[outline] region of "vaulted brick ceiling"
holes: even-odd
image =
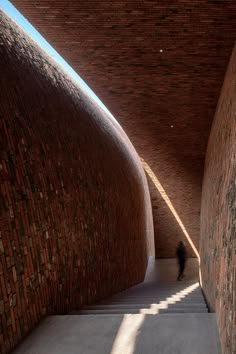
[[[112,0],[95,1],[61,0],[54,1],[44,0],[13,0],[12,2],[45,37],[71,65],[95,92],[114,115],[127,133],[138,152],[150,166],[163,186],[182,221],[196,245],[198,245],[200,197],[205,152],[210,129],[228,60],[236,37],[236,0],[215,1],[205,0],[180,0],[176,1],[156,0],[130,1]],[[167,257],[173,255],[176,242],[182,237],[182,231],[157,190],[150,180],[152,196],[157,246],[157,255]]]

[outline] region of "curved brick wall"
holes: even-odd
[[[0,352],[4,353],[14,346],[45,314],[65,312],[123,289],[142,280],[145,272],[147,260],[146,237],[152,236],[152,225],[151,206],[145,177],[139,159],[127,137],[119,126],[109,120],[104,112],[28,37],[2,12],[0,12],[0,65],[1,69],[0,82],[0,267],[0,311],[1,315],[0,338]]]
[[[11,0],[19,9],[72,66],[93,89],[120,122],[140,155],[151,168],[159,180],[196,247],[198,247],[200,228],[200,202],[205,153],[209,133],[225,71],[236,36],[236,0],[183,0],[179,1],[155,0],[130,1],[124,0],[91,0],[87,1],[67,0]],[[156,243],[156,256],[161,257],[175,257],[175,248],[179,240],[184,237],[181,229],[155,186],[150,182]]]
[[[217,315],[223,350],[223,354],[229,354],[236,353],[236,237],[236,125],[236,47],[232,55],[226,75],[212,128],[208,146],[205,169],[202,197],[201,224],[201,239],[200,246],[201,266],[203,282],[203,288],[211,308],[216,311]]]

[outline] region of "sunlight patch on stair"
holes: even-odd
[[[155,315],[159,313],[159,311],[164,309],[168,309],[169,305],[173,305],[177,303],[177,302],[181,302],[184,298],[190,294],[199,287],[199,282],[187,287],[179,292],[178,292],[171,296],[166,298],[166,299],[161,301],[157,304],[153,303],[154,304],[150,304],[150,308],[148,309],[140,309],[140,313],[143,314],[151,314]]]
[[[171,305],[183,300],[187,296],[191,294],[194,291],[199,288],[199,282],[193,284],[174,294],[162,301],[157,304],[150,304],[150,308],[148,309],[143,308],[139,310],[140,314],[125,314],[114,342],[110,354],[133,354],[135,351],[135,346],[136,340],[140,333],[142,325],[143,325],[146,315],[154,315],[158,314],[160,310],[166,309]]]
[[[135,346],[136,338],[143,323],[145,318],[145,315],[135,315],[126,314],[124,317],[118,332],[111,351],[110,354],[133,354],[135,349]]]

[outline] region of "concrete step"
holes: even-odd
[[[173,294],[182,292],[183,293],[188,294],[201,293],[201,289],[199,288],[197,288],[193,290],[179,289],[172,288],[168,289],[162,289],[157,286],[156,287],[151,289],[145,288],[140,287],[139,289],[128,289],[125,291],[116,294],[119,295],[127,295],[131,293],[168,293]]]
[[[177,303],[197,303],[202,304],[200,303],[205,303],[203,297],[195,298],[189,298],[191,299],[185,298],[181,299],[169,298],[161,298],[163,297],[158,298],[154,297],[155,298],[149,298],[137,297],[135,298],[127,298],[117,299],[113,299],[101,301],[100,300],[99,304],[104,304],[123,303],[150,303],[148,304],[153,303],[165,302],[163,301],[170,303],[168,302]]]
[[[161,293],[153,294],[141,294],[137,293],[135,294],[131,294],[124,296],[114,296],[104,300],[124,299],[128,299],[143,298],[149,299],[150,298],[164,298],[162,299],[169,298],[173,298],[188,299],[203,298],[203,295],[201,294],[188,295],[186,296],[179,294],[172,295],[170,294],[159,294]]]
[[[197,284],[188,286],[187,284],[183,286],[177,286],[171,285],[167,287],[163,287],[158,284],[156,284],[152,286],[148,286],[143,283],[142,284],[132,287],[121,292],[119,293],[123,294],[128,293],[134,291],[152,291],[171,292],[176,292],[183,291],[194,292],[201,291],[200,286],[196,285]]]
[[[106,309],[100,309],[82,310],[71,313],[71,314],[76,315],[88,315],[119,314],[136,314],[140,313],[147,314],[152,314],[154,315],[160,313],[208,313],[207,308],[198,308],[191,307],[187,308],[159,308],[155,309],[149,308],[134,309],[130,308],[129,309],[125,308],[121,308],[117,309],[116,308]]]
[[[144,293],[140,293],[136,292],[138,293],[128,294],[124,296],[113,296],[108,299],[113,299],[132,298],[140,297],[147,298],[152,298],[156,297],[161,298],[159,297],[166,298],[172,297],[187,298],[192,298],[203,297],[202,293],[185,295],[177,293],[175,294],[168,294],[170,293],[163,294],[158,292],[156,293],[149,293],[151,294]]]
[[[100,301],[99,304],[104,304],[123,303],[125,302],[130,303],[135,303],[139,302],[143,304],[158,303],[162,301],[171,302],[188,302],[205,303],[204,299],[203,297],[195,298],[182,298],[178,299],[172,298],[161,298],[163,297],[158,298],[156,297],[152,298],[138,297],[134,298],[130,298],[126,297],[128,298],[114,299],[108,299]]]
[[[171,286],[167,288],[168,287],[160,287],[157,283],[154,287],[154,284],[151,288],[150,285],[148,288],[143,282],[141,285],[130,288],[119,293],[120,294],[127,294],[133,292],[149,292],[153,291],[154,292],[158,291],[163,292],[169,292],[173,294],[181,291],[183,292],[190,293],[194,294],[193,293],[201,292],[201,289],[198,284],[197,284],[190,286],[183,286],[179,287]]]
[[[167,305],[165,303],[161,304],[162,303],[156,304],[135,304],[129,303],[131,304],[121,304],[105,305],[107,304],[102,305],[98,305],[86,306],[82,308],[82,310],[103,309],[130,309],[149,308],[166,308]],[[206,304],[199,304],[195,303],[187,304],[175,303],[177,304],[168,304],[168,308],[200,308],[207,309]]]
[[[150,286],[149,284],[142,283],[140,284],[122,291],[122,293],[123,293],[135,290],[148,290],[150,291],[158,289],[161,291],[183,291],[181,290],[195,291],[200,290],[200,286],[197,284],[196,283],[191,285],[187,284],[183,284],[180,286],[176,286],[172,284],[171,284],[168,286],[162,286],[159,284],[154,284]]]
[[[108,303],[92,305],[87,305],[90,306],[95,306],[104,307],[104,306],[113,308],[114,307],[120,306],[121,307],[131,306],[136,307],[148,307],[160,305],[167,305],[170,307],[176,306],[181,307],[202,307],[207,308],[207,306],[205,302],[183,302],[185,303],[179,302],[175,303],[157,302],[145,302],[139,301],[141,302],[136,301],[138,302],[126,302]]]
[[[172,281],[169,280],[165,282],[161,281],[152,281],[140,283],[136,284],[129,288],[130,289],[142,287],[150,288],[155,287],[157,286],[157,282],[159,288],[175,288],[173,287],[180,288],[185,288],[197,283],[200,287],[199,282],[199,281],[192,280],[186,281],[184,280],[180,281],[176,281],[176,279],[175,279]]]
[[[151,288],[146,288],[142,287],[136,288],[131,288],[125,291],[119,293],[118,295],[126,295],[132,293],[137,293],[135,292],[142,293],[168,293],[173,294],[181,292],[184,293],[188,294],[201,293],[201,289],[199,288],[191,289],[193,290],[186,288],[176,288],[170,287],[169,289],[165,289],[161,288],[156,285],[155,287]]]
[[[135,286],[129,288],[122,291],[123,292],[139,289],[155,289],[166,290],[168,291],[174,289],[179,290],[183,290],[188,289],[194,291],[197,289],[200,289],[200,287],[199,283],[186,283],[183,282],[179,283],[169,283],[166,285],[162,285],[159,283],[141,283]]]

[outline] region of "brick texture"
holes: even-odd
[[[92,0],[86,1],[66,0],[12,0],[19,9],[85,80],[111,111],[125,130],[140,155],[150,166],[163,186],[167,194],[189,234],[197,247],[199,240],[199,223],[201,189],[205,151],[210,129],[228,60],[236,37],[236,0],[180,0],[176,1],[156,0],[129,1],[119,0]],[[156,245],[156,256],[161,257],[173,257],[177,242],[184,237],[181,229],[157,190],[150,180],[150,186],[152,197]]]
[[[9,352],[38,322],[44,315],[64,313],[119,291],[142,280],[145,272],[147,259],[146,248],[146,235],[152,232],[151,206],[147,183],[140,161],[131,144],[120,127],[108,119],[106,115],[51,59],[2,12],[0,12],[0,69],[0,217],[0,354]]]
[[[225,354],[231,354],[236,353],[236,236],[235,232],[236,222],[236,49],[235,47],[230,61],[222,90],[211,133],[208,146],[205,168],[202,199],[201,224],[201,238],[200,249],[203,286],[206,296],[211,308],[216,311],[222,344],[222,352]]]

